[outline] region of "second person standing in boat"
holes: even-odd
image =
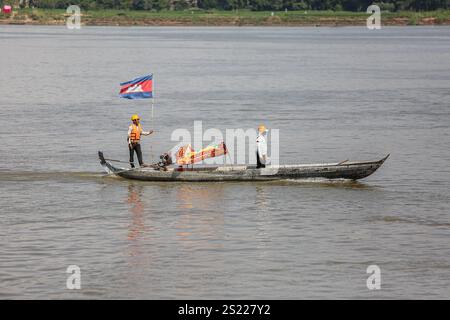
[[[141,147],[140,142],[142,135],[149,135],[153,133],[153,130],[149,131],[143,131],[139,121],[140,121],[140,117],[136,114],[131,117],[132,124],[129,126],[128,133],[128,141],[130,160],[130,164],[133,169],[135,167],[134,162],[134,151],[137,154],[138,160],[140,166],[144,166]]]
[[[258,135],[256,141],[256,152],[257,168],[265,168],[267,160],[267,144],[265,134],[266,136],[267,130],[268,131],[264,125],[260,125],[258,128]]]

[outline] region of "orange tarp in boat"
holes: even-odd
[[[211,145],[197,152],[193,150],[190,144],[180,147],[176,154],[176,163],[179,165],[184,165],[193,164],[201,161],[207,158],[212,158],[223,155],[227,153],[226,145],[222,142],[217,145]]]

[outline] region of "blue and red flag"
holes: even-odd
[[[121,88],[120,91],[120,97],[130,99],[138,99],[153,98],[153,74],[142,77],[126,82],[120,83]]]

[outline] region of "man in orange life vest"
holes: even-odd
[[[138,160],[140,166],[144,166],[142,157],[142,153],[140,143],[141,135],[149,135],[153,133],[153,130],[149,131],[143,131],[143,130],[139,122],[140,118],[136,114],[131,117],[132,123],[129,127],[128,132],[128,142],[130,158],[130,164],[133,169],[134,167],[134,151],[137,154]]]

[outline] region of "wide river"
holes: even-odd
[[[0,26],[0,298],[160,299],[249,298],[285,299],[312,298],[450,298],[450,27],[396,27],[371,30],[363,27],[321,28],[84,27],[80,30],[40,26]],[[280,129],[280,163],[287,164],[379,159],[390,153],[390,158],[375,174],[359,182],[289,181],[262,183],[148,183],[127,181],[104,174],[97,158],[97,150],[103,150],[109,158],[127,160],[126,134],[131,113],[140,113],[144,129],[150,128],[151,100],[125,100],[118,97],[119,83],[153,72],[155,81],[154,135],[143,139],[144,158],[148,162],[177,143],[171,140],[172,131],[182,128],[193,131],[194,121],[202,121],[203,129],[249,129],[263,123],[270,129]],[[66,289],[67,267],[77,265],[81,272],[81,290]],[[381,277],[381,290],[368,290],[368,266],[378,265]]]

